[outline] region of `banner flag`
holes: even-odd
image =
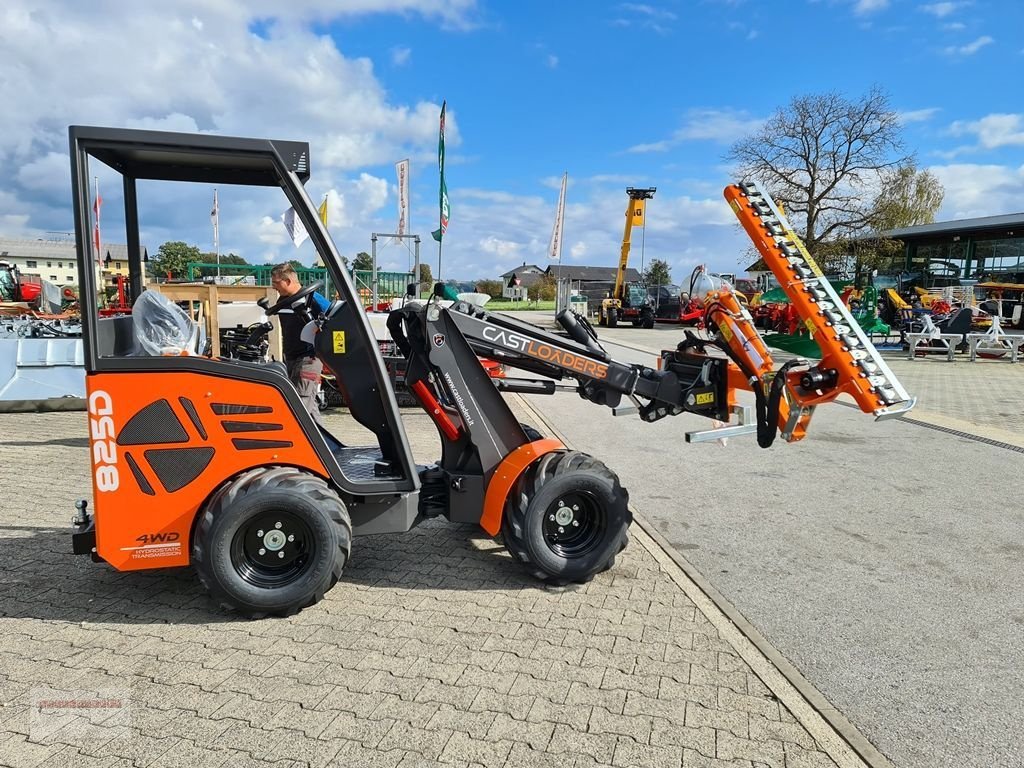
[[[562,243],[562,235],[564,214],[565,198],[567,182],[567,171],[563,176],[557,210],[555,223],[549,248],[549,260],[560,263],[560,258]]]
[[[398,182],[398,226],[396,233],[400,235],[408,234],[409,226],[409,175],[410,161],[406,159],[396,163],[396,170]]]
[[[450,211],[444,172],[445,158],[445,142],[444,138],[445,124],[446,101],[443,101],[440,117],[438,156],[440,179],[439,210],[439,229],[431,233],[433,239],[440,243],[448,228]]]

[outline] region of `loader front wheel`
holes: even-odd
[[[535,577],[555,585],[587,582],[596,574],[609,569],[628,541],[628,527],[632,520],[628,505],[628,495],[615,474],[599,461],[583,453],[559,451],[547,454],[528,468],[516,483],[507,503],[503,523],[504,542],[510,553],[527,567]]]
[[[212,595],[222,606],[254,619],[267,615],[289,616],[319,601],[340,577],[350,555],[352,534],[350,517],[341,499],[321,478],[291,467],[262,467],[245,472],[219,489],[201,514],[193,537],[192,558],[197,575]]]

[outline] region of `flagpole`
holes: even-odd
[[[218,283],[221,275],[219,240],[219,206],[218,201],[217,190],[215,187],[214,192],[214,203],[211,215],[213,226],[214,243],[216,258]]]

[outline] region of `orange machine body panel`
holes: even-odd
[[[560,440],[553,438],[543,438],[520,446],[507,455],[495,470],[486,490],[480,525],[490,536],[496,536],[501,529],[504,508],[508,495],[516,481],[525,469],[537,459],[553,451],[564,450],[565,446]]]
[[[97,554],[120,571],[188,565],[192,524],[213,491],[228,479],[248,469],[265,465],[289,465],[303,468],[327,478],[328,473],[281,392],[270,384],[242,381],[194,372],[102,373],[87,375],[87,386]]]

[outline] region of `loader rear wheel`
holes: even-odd
[[[320,478],[292,467],[261,467],[244,473],[220,488],[202,513],[193,536],[192,559],[197,575],[211,594],[224,607],[254,619],[267,615],[289,616],[319,601],[340,577],[350,555],[352,533],[350,517],[340,497]]]
[[[507,503],[503,523],[504,542],[509,552],[537,578],[554,585],[588,582],[595,574],[608,570],[628,541],[628,527],[632,520],[628,505],[628,494],[615,475],[601,462],[585,454],[560,451],[547,454],[526,470],[515,485]]]
[[[607,327],[612,328],[617,327],[618,317],[618,310],[613,307],[608,310],[607,315]]]

